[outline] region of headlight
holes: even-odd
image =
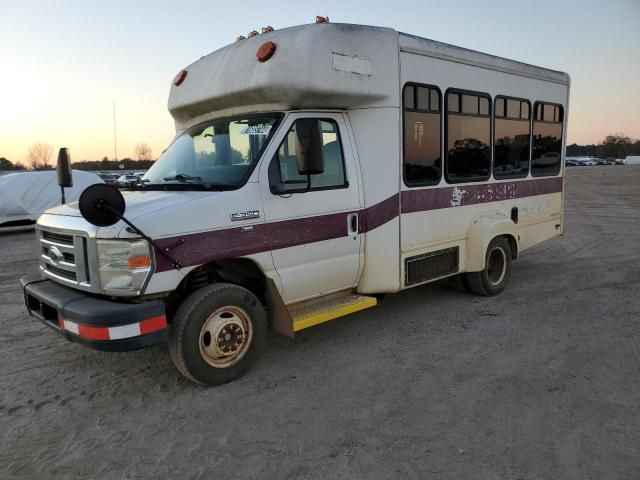
[[[102,293],[116,295],[135,295],[140,293],[152,269],[152,257],[150,246],[146,240],[98,240],[99,274]]]

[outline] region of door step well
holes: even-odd
[[[351,292],[341,292],[339,293],[314,299],[287,306],[293,321],[293,332],[297,332],[306,328],[316,325],[368,308],[373,307],[377,305],[377,299],[374,297],[359,295]]]

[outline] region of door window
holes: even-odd
[[[343,153],[338,125],[334,120],[326,119],[320,119],[324,161],[324,173],[310,175],[310,190],[318,190],[344,188],[348,187],[345,172]],[[296,152],[295,122],[279,147],[269,167],[269,177],[272,193],[287,193],[302,192],[306,190],[308,181],[307,176],[298,173],[298,160]],[[276,189],[272,187],[277,184],[280,188]]]

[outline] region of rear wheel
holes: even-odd
[[[509,243],[505,237],[497,237],[492,240],[487,249],[485,260],[485,269],[479,272],[471,272],[466,274],[466,276],[469,287],[474,294],[485,296],[493,296],[503,291],[507,284],[510,276],[511,262],[511,249]]]
[[[267,317],[264,307],[253,293],[239,285],[218,283],[201,288],[190,295],[177,310],[172,322],[169,347],[172,359],[176,367],[184,376],[197,383],[208,385],[216,385],[226,383],[243,375],[260,355],[265,346],[267,331]]]

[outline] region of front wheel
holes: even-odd
[[[170,354],[176,367],[184,376],[197,383],[208,385],[217,385],[229,382],[243,375],[260,355],[265,346],[267,333],[267,317],[264,307],[253,293],[237,284],[217,283],[202,288],[191,294],[178,309],[172,321],[169,345]]]
[[[490,243],[487,249],[485,261],[485,269],[479,272],[471,272],[466,274],[466,276],[469,287],[474,294],[485,296],[491,296],[496,295],[504,290],[509,280],[511,265],[511,249],[509,243],[505,237],[496,237]]]

